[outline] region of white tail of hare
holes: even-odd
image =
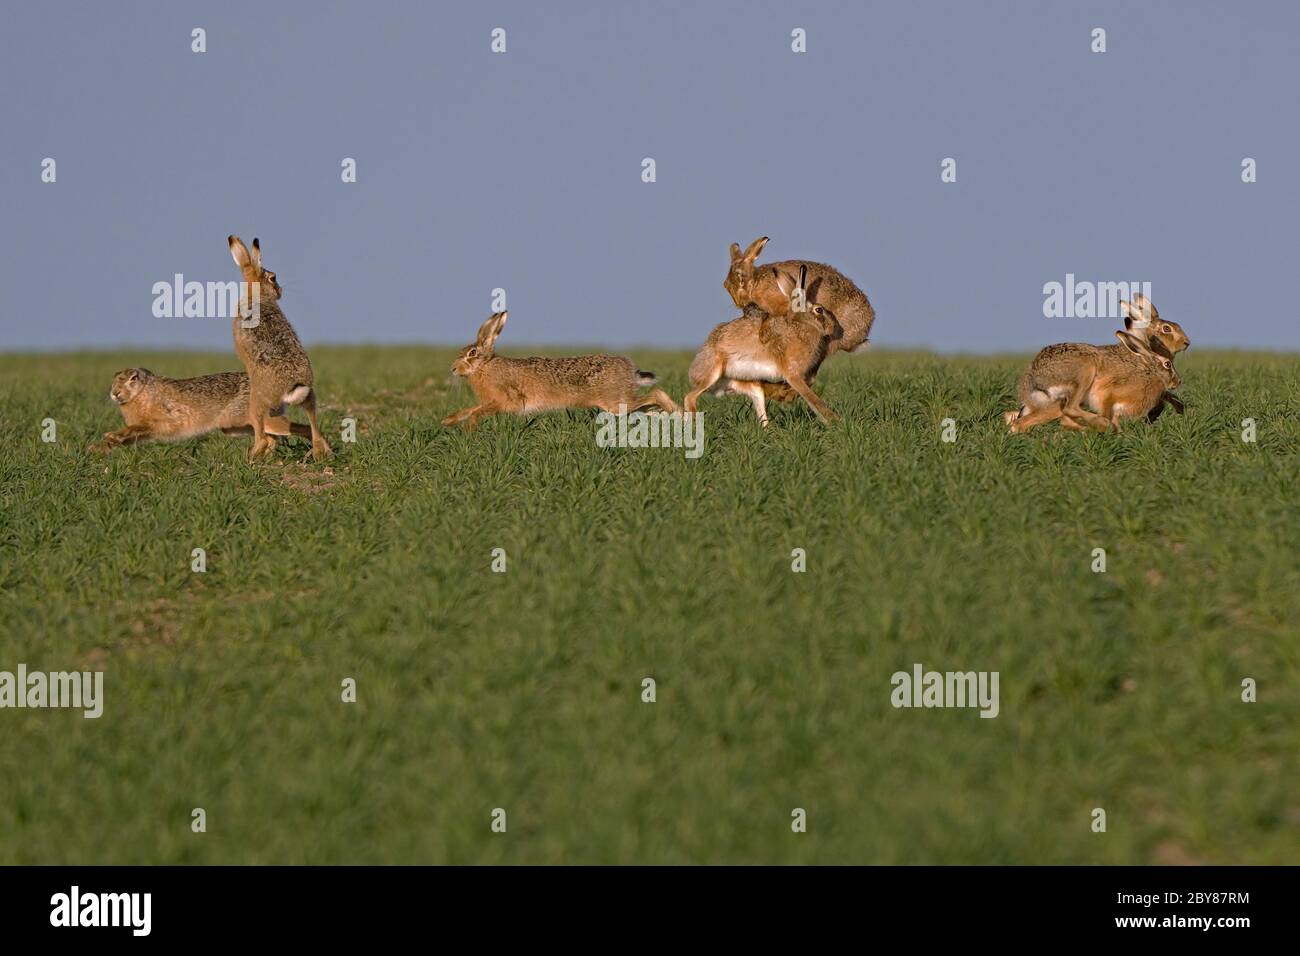
[[[669,412],[677,411],[674,402],[658,387],[640,396],[636,389],[656,383],[653,373],[638,370],[630,360],[622,356],[594,355],[560,358],[541,357],[511,358],[495,355],[494,345],[509,315],[505,311],[490,316],[481,326],[474,343],[463,348],[452,365],[452,372],[467,379],[479,403],[443,418],[442,425],[462,425],[471,431],[482,417],[500,413],[525,414],[570,408],[596,408],[616,414],[622,411],[631,412],[657,406]]]
[[[268,419],[281,415],[285,405],[302,405],[309,419],[312,442],[312,457],[319,461],[333,454],[318,427],[313,372],[309,358],[296,333],[279,307],[280,289],[275,273],[263,268],[259,240],[254,238],[251,253],[239,237],[232,235],[227,238],[231,254],[250,293],[256,295],[257,314],[250,316],[243,314],[250,304],[241,297],[241,307],[233,322],[233,335],[236,352],[245,366],[250,381],[249,420],[255,438],[248,454],[251,462],[274,453],[276,441],[267,428]]]
[[[686,412],[695,413],[700,396],[707,390],[716,395],[734,393],[749,396],[761,425],[769,425],[764,403],[769,394],[766,385],[784,383],[805,399],[824,422],[838,417],[813,390],[810,383],[828,354],[838,327],[835,316],[829,308],[809,300],[807,266],[800,266],[798,286],[785,273],[778,273],[774,282],[785,308],[775,314],[750,303],[741,317],[715,327],[693,360],[688,374],[692,389],[682,401]],[[795,305],[804,305],[804,311],[796,310]]]

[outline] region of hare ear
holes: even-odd
[[[1149,350],[1141,339],[1124,331],[1116,331],[1116,338],[1131,351],[1140,355],[1147,353]]]
[[[741,258],[741,251],[738,243],[733,242],[730,246],[730,257],[733,264],[737,259]]]
[[[495,313],[487,319],[480,328],[477,337],[477,345],[482,350],[491,350],[508,316],[508,312]]]
[[[1141,296],[1135,296],[1135,301],[1131,303],[1121,300],[1119,304],[1125,319],[1126,328],[1131,329],[1135,328],[1140,329],[1146,328],[1150,323],[1150,319],[1140,303]]]
[[[799,289],[807,291],[807,270],[806,265],[801,264],[800,269]]]
[[[775,278],[778,290],[784,298],[789,299],[795,287],[792,278],[782,272],[776,271]]]
[[[742,258],[752,263],[760,253],[769,240],[769,237],[760,237],[752,242],[745,251]]]
[[[1148,349],[1155,354],[1160,357],[1172,360],[1174,357],[1162,340],[1153,336],[1146,344]]]
[[[229,235],[228,242],[232,257],[235,263],[241,270],[251,266],[252,260],[247,248],[239,237],[234,235]]]
[[[252,246],[252,260],[255,267],[260,268],[261,266],[261,253],[259,239],[255,236]]]

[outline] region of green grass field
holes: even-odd
[[[1188,413],[1103,436],[1050,427],[1009,437],[1001,420],[1023,361],[880,352],[829,361],[817,386],[845,420],[824,428],[803,405],[776,407],[764,433],[743,398],[705,399],[706,452],[693,462],[676,449],[598,449],[592,413],[490,419],[472,436],[440,427],[438,418],[470,401],[468,386],[448,382],[449,349],[320,348],[312,351],[335,457],[327,468],[300,464],[307,443],[282,445],[272,465],[246,466],[247,439],[213,438],[88,455],[85,444],[121,422],[107,395],[113,371],[134,364],[174,377],[238,367],[232,355],[93,354],[1,357],[0,670],[104,670],[104,716],[93,721],[72,710],[0,710],[0,863],[1295,863],[1300,861],[1300,505],[1300,357],[1199,352],[1180,358]],[[894,709],[890,676],[919,662],[929,669],[999,671],[1000,716],[986,720],[970,709]],[[690,355],[629,351],[680,397]],[[337,440],[344,416],[358,419],[357,443]],[[58,443],[39,440],[44,418],[58,421]],[[207,573],[189,570],[194,547],[207,550]],[[1258,681],[1258,703],[1241,702],[1245,677]],[[807,810],[807,833],[791,832],[792,809]],[[506,549],[507,573],[491,572],[492,549]],[[806,549],[807,572],[791,572],[792,548]],[[1257,420],[1258,441],[1241,441],[1242,419]],[[657,681],[657,701],[641,702],[643,677]],[[489,829],[496,807],[507,810],[507,833]],[[194,807],[206,810],[207,832],[190,831]],[[1106,549],[1107,572],[1092,573],[1093,548]],[[956,442],[939,440],[945,417],[956,419]],[[357,703],[340,701],[347,677],[357,680]],[[1106,809],[1106,833],[1092,832],[1094,807]]]

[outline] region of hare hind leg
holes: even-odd
[[[1076,401],[1072,401],[1065,404],[1062,410],[1062,424],[1065,425],[1067,420],[1075,424],[1066,426],[1078,430],[1095,429],[1099,431],[1107,431],[1111,426],[1111,420],[1109,415],[1103,414],[1099,415],[1086,409]]]
[[[696,412],[699,398],[702,394],[713,386],[722,377],[725,370],[725,363],[720,356],[713,355],[711,364],[696,377],[691,380],[696,387],[685,395],[683,401],[684,410],[688,415]],[[692,372],[695,371],[693,362]]]
[[[332,450],[318,427],[316,396],[313,387],[308,393],[302,404],[308,418],[312,449],[311,454],[314,461],[321,461],[327,459],[332,456]]]
[[[1055,398],[1045,392],[1032,392],[1018,414],[1010,419],[1010,433],[1019,434],[1039,425],[1062,418],[1064,407],[1067,401],[1067,397]]]

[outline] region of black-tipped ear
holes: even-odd
[[[738,243],[733,242],[730,246],[730,257],[733,262],[741,257],[741,250]]]
[[[806,290],[807,274],[807,270],[806,265],[800,265],[800,273],[799,288]]]
[[[1125,316],[1124,320],[1125,330],[1131,330],[1133,326],[1133,320],[1131,316]]]
[[[760,254],[763,248],[769,240],[768,237],[763,236],[751,243],[744,253],[743,258],[751,262]]]
[[[252,244],[252,260],[255,266],[261,267],[261,253],[259,239],[255,237]]]
[[[1158,356],[1172,360],[1173,356],[1163,341],[1153,336],[1147,343],[1147,347]]]

